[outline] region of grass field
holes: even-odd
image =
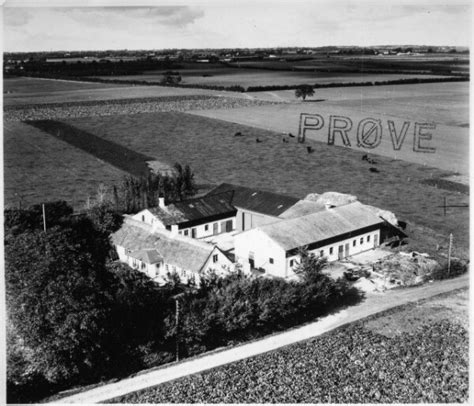
[[[379,173],[370,173],[368,163],[361,160],[362,153],[346,148],[330,146],[309,140],[305,145],[299,144],[293,139],[288,143],[283,143],[279,135],[272,132],[184,113],[156,113],[127,116],[96,117],[72,119],[66,123],[140,153],[152,156],[165,163],[172,164],[176,161],[190,164],[203,183],[214,184],[222,182],[229,182],[302,197],[309,193],[333,190],[358,196],[362,202],[394,211],[401,220],[408,220],[433,229],[445,236],[439,243],[446,249],[446,237],[453,232],[457,247],[468,248],[468,213],[466,208],[448,210],[447,216],[443,217],[443,210],[441,206],[445,195],[451,203],[468,203],[468,196],[461,193],[440,189],[421,183],[424,179],[441,177],[450,173],[438,169],[384,157],[377,157]],[[307,154],[306,145],[311,145],[316,152]],[[140,128],[140,137],[135,136],[134,128]],[[246,136],[234,137],[236,131],[240,131]],[[256,144],[256,137],[263,142]]]
[[[307,71],[270,71],[258,69],[220,68],[216,69],[198,69],[178,71],[182,77],[182,84],[204,85],[215,86],[230,86],[239,85],[245,88],[252,86],[296,85],[308,83],[313,84],[342,83],[397,80],[401,79],[424,78],[439,78],[442,76],[431,75],[409,74],[402,74],[342,73],[315,72]],[[162,79],[164,70],[155,72],[145,72],[140,75],[103,76],[102,79],[125,80],[140,80],[159,83]]]
[[[446,83],[329,89],[316,90],[315,95],[305,102],[296,102],[293,91],[266,92],[251,94],[257,98],[290,102],[271,106],[261,106],[254,108],[241,108],[230,111],[221,110],[197,111],[192,113],[204,116],[252,126],[284,133],[290,132],[297,134],[301,113],[321,114],[326,123],[320,131],[307,131],[307,137],[327,143],[328,135],[328,123],[330,115],[341,115],[351,118],[354,128],[348,133],[352,149],[384,155],[388,157],[440,168],[468,175],[469,107],[469,89],[467,83]],[[376,149],[366,150],[356,145],[357,124],[363,119],[368,117],[382,120],[382,142]],[[413,151],[415,122],[422,123],[436,123],[436,129],[432,131],[433,139],[425,144],[436,148],[436,153],[419,153]],[[398,134],[405,120],[411,123],[400,151],[395,151],[389,136],[387,120],[394,120]],[[338,134],[335,145],[342,145],[341,138]]]
[[[124,177],[126,173],[109,165],[89,154],[80,150],[33,127],[20,122],[4,123],[4,201],[5,207],[18,207],[20,201],[23,207],[32,204],[63,199],[69,201],[77,208],[82,208],[88,196],[95,197],[98,185],[102,183],[106,184],[117,183]]]
[[[49,79],[29,78],[23,77],[21,78],[11,78],[3,80],[4,92],[3,98],[5,106],[29,105],[33,104],[56,103],[74,102],[81,101],[127,99],[190,95],[211,95],[220,93],[208,90],[176,88],[153,86],[132,86],[126,85],[70,81]]]
[[[469,292],[465,289],[396,308],[307,341],[197,374],[124,396],[112,401],[123,403],[419,403],[450,403],[467,402],[469,387],[468,371],[469,367],[468,314]]]

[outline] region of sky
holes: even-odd
[[[405,0],[314,0],[284,1],[280,0],[224,1],[160,1],[136,2],[112,1],[91,0],[79,2],[72,0],[38,0],[34,2],[26,0],[7,0],[3,9],[3,50],[9,52],[72,50],[205,48],[309,47],[332,45],[435,45],[470,46],[472,16],[469,1]],[[57,4],[70,4],[70,7],[51,7]],[[82,7],[85,3],[93,7]]]

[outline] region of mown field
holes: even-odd
[[[116,168],[69,144],[43,132],[38,129],[20,122],[4,123],[3,143],[4,153],[4,201],[5,207],[18,207],[20,203],[23,207],[32,204],[63,199],[73,203],[76,208],[83,208],[88,196],[95,197],[100,183],[109,184],[118,183],[127,173]]]
[[[213,184],[228,182],[303,197],[309,193],[321,193],[329,190],[357,195],[362,202],[394,211],[400,219],[414,222],[433,229],[440,234],[439,243],[445,250],[448,234],[453,232],[457,247],[468,247],[468,213],[466,208],[449,209],[445,218],[441,207],[445,195],[451,204],[468,202],[468,196],[458,192],[440,189],[422,183],[424,179],[441,177],[450,173],[439,169],[380,156],[376,156],[378,173],[369,172],[371,165],[361,159],[363,153],[343,147],[336,147],[309,140],[303,145],[290,138],[288,143],[283,143],[281,135],[274,132],[184,113],[171,112],[125,116],[93,117],[67,120],[68,124],[140,153],[152,156],[162,162],[172,164],[176,161],[189,164],[204,183]],[[309,145],[315,149],[310,155],[305,148]],[[233,136],[238,131],[244,133],[243,137]],[[140,135],[136,136],[135,128],[140,128]]]
[[[294,85],[305,84],[351,83],[383,81],[418,78],[442,78],[442,76],[421,74],[402,74],[348,73],[314,72],[309,70],[289,71],[271,71],[259,69],[218,68],[214,69],[209,69],[177,70],[180,74],[182,78],[181,84],[203,85],[216,86],[241,86],[245,88],[252,86]],[[157,71],[155,72],[145,72],[139,75],[98,76],[99,78],[107,80],[140,80],[150,82],[159,83],[163,78],[164,71]]]
[[[310,340],[251,358],[114,399],[114,403],[458,403],[467,402],[469,390],[468,290],[464,289],[400,307],[349,325]]]
[[[464,83],[445,83],[328,89],[317,89],[314,96],[303,102],[295,100],[294,92],[290,91],[260,92],[252,95],[259,99],[292,102],[270,106],[261,106],[254,108],[241,108],[230,111],[216,110],[194,112],[192,113],[274,131],[298,133],[301,113],[320,114],[326,122],[320,131],[307,131],[307,137],[327,143],[328,139],[329,119],[330,115],[338,115],[350,118],[354,128],[348,133],[352,149],[384,155],[393,159],[402,159],[411,162],[457,172],[468,175],[469,107],[469,84]],[[360,121],[365,118],[380,119],[382,124],[382,142],[372,151],[357,146],[357,127]],[[436,128],[430,132],[433,136],[431,141],[423,141],[424,145],[436,148],[436,153],[421,153],[413,151],[415,123],[436,123]],[[400,150],[394,150],[388,128],[388,120],[394,121],[398,135],[405,121],[409,122],[410,126]],[[338,134],[334,145],[342,145],[342,139]]]

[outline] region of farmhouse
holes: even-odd
[[[149,224],[126,217],[122,227],[112,235],[112,242],[115,246],[120,261],[125,263],[133,268],[141,271],[157,282],[165,283],[171,273],[177,273],[183,283],[188,283],[192,278],[198,285],[201,277],[212,270],[221,275],[228,273],[233,268],[233,264],[219,248],[213,245],[190,238],[178,235],[174,235],[168,230],[154,228]]]
[[[176,234],[186,236],[193,238],[203,238],[223,233],[232,232],[235,228],[235,218],[237,211],[235,207],[231,204],[232,198],[232,191],[219,193],[166,205],[163,198],[159,198],[159,206],[157,207],[144,209],[133,216],[133,219],[151,225],[154,230],[162,229],[171,231],[172,235]]]
[[[240,263],[247,272],[254,268],[261,268],[268,274],[281,277],[289,277],[294,275],[294,270],[299,262],[298,250],[303,247],[307,247],[308,251],[332,261],[340,259],[377,247],[380,242],[381,229],[386,222],[375,213],[373,209],[358,202],[354,202],[340,206],[293,218],[285,219],[242,232],[234,236],[236,261]]]

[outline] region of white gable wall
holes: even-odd
[[[286,270],[286,264],[285,251],[278,244],[259,229],[253,229],[235,235],[234,240],[236,261],[242,265],[245,273],[249,271],[249,264],[253,257],[254,268],[263,268],[268,273],[275,276],[284,277],[288,276]]]
[[[164,229],[166,228],[164,224],[153,214],[147,209],[145,209],[132,216],[132,219],[148,224],[160,229]]]

